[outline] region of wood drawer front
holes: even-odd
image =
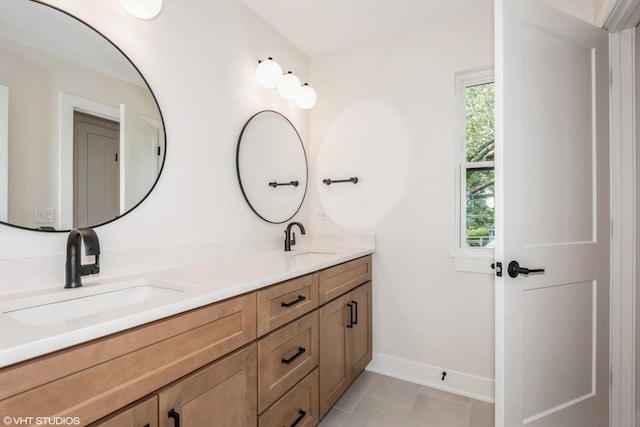
[[[263,411],[318,365],[318,315],[315,311],[258,341],[258,408],[259,414]]]
[[[319,272],[319,304],[323,304],[334,299],[339,296],[372,279],[372,257],[369,255],[332,267],[328,268]]]
[[[283,426],[288,427],[295,424],[298,427],[311,427],[315,426],[319,423],[318,392],[318,368],[316,368],[259,417],[259,427],[279,427]]]
[[[223,427],[255,427],[257,423],[257,412],[256,408],[257,396],[256,384],[257,380],[256,353],[256,345],[252,344],[183,378],[166,387],[159,392],[159,427],[176,427],[177,421],[169,417],[169,412],[174,411],[179,415],[181,426],[190,427],[210,426]]]
[[[144,426],[153,427],[158,427],[158,396],[154,394],[151,396],[133,404],[126,408],[110,416],[91,424],[89,427],[140,427]]]
[[[318,304],[318,274],[314,273],[290,280],[260,291],[257,293],[258,315],[258,336],[261,336],[317,308]]]
[[[84,426],[135,401],[255,339],[256,335],[256,303],[255,294],[248,294],[165,319],[0,370],[0,413],[15,416],[64,416],[79,417]]]

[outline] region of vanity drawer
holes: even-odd
[[[134,401],[256,339],[256,294],[247,294],[158,321],[15,365],[0,369],[0,414],[10,414],[14,416],[65,416],[80,417],[83,424],[92,422],[125,406]]]
[[[328,268],[319,272],[319,304],[321,305],[332,300],[366,282],[371,280],[372,276],[372,257],[370,255],[332,267]]]
[[[257,305],[258,317],[257,324],[258,336],[261,336],[317,308],[318,304],[318,274],[314,273],[290,280],[281,283],[258,292],[257,295]]]
[[[297,427],[311,427],[317,425],[319,421],[318,386],[318,368],[316,368],[294,387],[275,403],[259,417],[259,427],[264,427],[283,426],[288,427],[294,425]]]
[[[315,311],[300,319],[274,332],[258,341],[258,413],[262,412],[318,365],[318,315]]]
[[[109,416],[89,425],[89,427],[137,427],[141,426],[158,427],[158,396],[155,394],[137,402]]]

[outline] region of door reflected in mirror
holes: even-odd
[[[153,188],[162,169],[165,153],[165,137],[162,116],[154,96],[136,67],[116,46],[88,25],[61,10],[30,0],[3,0],[0,4],[0,221],[16,226],[31,229],[45,228],[58,230],[101,225],[126,214],[142,202]]]
[[[301,138],[292,123],[283,115],[274,111],[266,110],[256,114],[249,119],[242,130],[237,147],[236,164],[239,184],[246,201],[254,213],[267,222],[276,223],[283,223],[291,219],[299,210],[306,195],[308,172],[306,155]]]

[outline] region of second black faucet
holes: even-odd
[[[297,225],[303,235],[307,233],[306,232],[304,226],[299,222],[291,222],[287,227],[285,231],[284,250],[287,251],[291,251],[291,246],[296,245],[295,237],[295,233],[291,232],[292,226]]]

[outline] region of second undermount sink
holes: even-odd
[[[324,259],[336,255],[336,252],[327,251],[321,250],[302,250],[298,251],[292,251],[286,256],[300,260],[317,260]]]
[[[100,285],[87,286],[7,303],[0,305],[0,312],[12,318],[31,325],[42,325],[60,322],[91,315],[97,315],[107,311],[151,301],[159,301],[163,299],[169,302],[176,296],[184,292],[187,287],[179,284],[152,279],[144,278]]]

